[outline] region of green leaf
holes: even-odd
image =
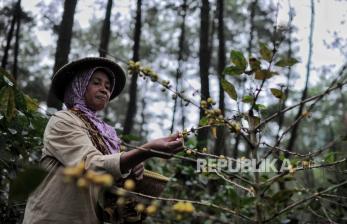
[[[337,153],[333,152],[329,152],[329,154],[328,152],[324,159],[324,162],[327,163],[331,163],[335,161],[335,154]]]
[[[286,189],[284,190],[282,190],[276,193],[272,196],[272,199],[276,202],[283,202],[289,200],[293,195],[295,191],[296,193],[296,190]]]
[[[121,138],[123,140],[126,142],[135,141],[140,141],[142,138],[139,136],[131,134],[126,134],[128,135],[122,135]]]
[[[255,201],[255,197],[245,197],[241,198],[241,205],[240,203],[241,207],[243,207],[249,205],[253,202]]]
[[[233,66],[229,66],[227,67],[223,70],[223,74],[228,75],[234,76],[235,75],[240,75],[245,71],[237,67]]]
[[[208,123],[208,118],[206,117],[202,117],[199,122],[199,125],[202,126],[209,124]]]
[[[227,195],[229,200],[237,207],[241,206],[240,205],[241,199],[234,189],[234,188],[230,186],[226,186]]]
[[[254,71],[260,70],[261,66],[260,67],[261,63],[261,62],[255,58],[250,58],[249,61],[250,66],[253,72]]]
[[[27,108],[24,94],[18,90],[16,88],[15,93],[15,100],[16,108],[21,111],[24,112],[28,111],[27,110]]]
[[[30,193],[36,189],[36,188],[42,181],[46,175],[46,171],[40,168],[36,167],[30,167],[19,173],[18,174],[16,178],[10,185],[10,195],[9,195],[11,200],[22,201],[26,200]]]
[[[29,114],[31,115],[30,123],[33,129],[38,132],[38,136],[42,136],[45,129],[46,124],[47,126],[48,119],[47,117],[39,112],[34,112]]]
[[[254,127],[258,125],[259,125],[259,124],[261,120],[259,117],[255,116],[249,116],[249,120],[250,126]]]
[[[9,86],[5,86],[7,87],[3,87],[0,91],[0,104],[1,106],[0,111],[5,117],[9,122],[16,114],[15,101],[15,97],[14,88]]]
[[[286,158],[284,153],[282,152],[280,152],[279,159],[283,161],[285,158]]]
[[[265,105],[261,104],[255,104],[254,107],[254,109],[258,111],[262,110],[266,110],[267,108]]]
[[[7,86],[14,86],[15,81],[12,75],[10,74],[4,69],[0,67],[0,73],[1,81],[4,81],[5,82]],[[0,87],[1,87],[5,84],[1,83],[0,82]]]
[[[274,75],[279,75],[279,73],[278,72],[270,71],[271,75],[272,78]]]
[[[242,101],[242,102],[247,103],[253,103],[254,99],[253,96],[247,95],[245,96],[243,96]]]
[[[270,89],[272,94],[277,98],[282,99],[284,98],[284,94],[280,89],[272,88]]]
[[[298,163],[302,163],[301,162],[298,158],[292,158],[290,161],[290,162],[293,167],[297,167]]]
[[[290,175],[291,176],[285,175],[287,176],[283,176],[282,178],[278,179],[285,182],[287,181],[287,182],[291,181],[295,181],[297,179],[295,177]]]
[[[272,52],[265,43],[260,43],[260,48],[259,52],[262,58],[267,61],[270,62],[272,58]]]
[[[34,99],[27,95],[24,95],[25,100],[27,109],[29,112],[33,112],[37,111],[39,105],[37,100]]]
[[[284,57],[282,58],[274,64],[277,66],[282,67],[288,67],[292,66],[300,61],[296,60],[298,59],[292,58]]]
[[[272,73],[268,70],[257,70],[255,73],[255,79],[260,80],[268,79],[272,77]]]
[[[237,93],[234,86],[226,80],[224,79],[222,79],[222,83],[221,83],[224,90],[232,99],[236,101],[238,96],[237,97]]]
[[[192,138],[190,138],[186,141],[185,145],[190,148],[196,148],[197,143],[196,139]]]
[[[247,61],[243,55],[242,52],[233,50],[234,51],[231,51],[230,55],[231,61],[236,67],[243,71],[246,69],[248,64]]]

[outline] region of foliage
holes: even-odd
[[[40,158],[43,131],[47,121],[46,117],[38,112],[38,103],[33,99],[19,90],[15,84],[11,75],[4,70],[0,68],[0,100],[1,104],[0,117],[0,144],[1,152],[0,175],[1,181],[0,186],[1,190],[1,223],[9,223],[13,222],[13,213],[18,215],[18,208],[22,211],[24,207],[17,207],[13,200],[8,200],[10,191],[14,197],[10,198],[22,201],[26,199],[25,195],[20,196],[19,191],[19,187],[24,187],[27,193],[31,192],[41,180],[39,176],[36,182],[33,175],[39,174],[35,171],[34,173],[25,173],[20,175],[22,180],[30,181],[26,184],[22,182],[18,184],[16,180],[17,173],[21,171],[26,167],[30,165],[35,166]]]
[[[231,76],[244,74],[255,80],[259,80],[261,86],[249,95],[243,95],[241,102],[250,105],[248,111],[237,111],[238,120],[223,117],[217,109],[213,109],[214,102],[211,98],[201,102],[199,107],[204,108],[206,116],[200,120],[198,128],[194,129],[182,131],[182,136],[185,137],[186,147],[185,156],[196,159],[203,155],[213,157],[214,155],[205,153],[196,149],[196,142],[192,144],[187,142],[191,133],[195,134],[197,129],[202,128],[210,128],[212,133],[216,125],[224,125],[233,133],[242,135],[249,147],[251,152],[250,156],[258,162],[262,162],[273,153],[282,152],[280,157],[273,156],[269,158],[277,158],[281,164],[289,155],[294,155],[291,159],[287,170],[276,173],[268,173],[261,175],[256,172],[233,174],[226,171],[215,170],[211,173],[203,172],[197,175],[194,169],[194,165],[188,162],[177,166],[169,195],[173,198],[188,198],[198,205],[204,205],[208,208],[199,208],[199,212],[190,217],[186,217],[183,219],[198,222],[206,215],[211,219],[216,219],[222,222],[231,220],[238,216],[245,220],[259,222],[268,221],[295,220],[290,213],[298,213],[301,209],[300,205],[317,197],[329,191],[345,185],[346,181],[342,182],[327,189],[317,188],[318,193],[312,195],[310,188],[299,188],[300,184],[293,177],[298,176],[297,172],[301,171],[305,173],[318,172],[320,167],[339,165],[345,163],[346,159],[339,159],[331,152],[325,155],[326,148],[316,151],[310,151],[307,155],[289,151],[284,148],[277,148],[282,145],[281,139],[286,132],[279,138],[278,143],[274,146],[269,145],[265,141],[261,142],[261,135],[263,128],[269,121],[279,115],[275,112],[272,116],[264,117],[261,111],[267,107],[258,103],[259,94],[263,87],[264,82],[279,74],[272,65],[275,60],[280,62],[273,64],[280,68],[293,65],[298,62],[298,59],[275,55],[282,39],[278,34],[279,38],[274,40],[273,49],[269,49],[262,42],[259,47],[259,58],[252,57],[247,61],[240,51],[230,51],[231,64],[224,70],[224,74]],[[143,78],[150,77],[152,82],[156,83],[173,92],[168,81],[162,80],[153,70],[130,61],[128,69],[130,74],[139,73]],[[223,89],[233,100],[239,101],[235,87],[228,81],[222,80]],[[270,88],[267,92],[278,98],[278,104],[287,96],[280,89]],[[316,97],[310,100],[316,99],[302,115],[301,118],[307,118],[314,106],[321,98]],[[288,183],[288,188],[275,189],[274,183]],[[220,211],[224,208],[215,205],[221,205],[234,208],[229,214]],[[187,192],[174,190],[182,186],[188,186],[191,191]],[[176,92],[177,96],[194,106],[193,102]],[[266,144],[266,153],[260,152],[260,144]],[[167,217],[168,208],[164,209],[161,218]],[[172,217],[172,219],[181,220],[181,215]],[[344,217],[339,214],[333,218],[340,219]],[[218,159],[226,159],[225,155],[220,155]],[[322,96],[328,95],[327,91],[322,93]],[[340,86],[332,85],[335,90]],[[345,83],[343,77],[339,82]],[[323,153],[324,159],[319,156]],[[241,125],[241,129],[236,127]],[[250,70],[247,70],[249,64]],[[340,137],[337,142],[341,141]],[[232,181],[234,179],[239,181]]]

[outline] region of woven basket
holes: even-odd
[[[167,183],[170,179],[169,178],[158,173],[153,172],[148,170],[144,170],[143,180],[137,181],[136,185],[135,192],[156,197],[160,196],[164,189]]]

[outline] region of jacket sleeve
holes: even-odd
[[[77,164],[81,161],[85,161],[85,169],[92,169],[99,172],[107,172],[113,175],[117,179],[126,177],[129,174],[121,174],[120,165],[120,153],[109,155],[103,155],[93,144],[89,137],[88,131],[80,119],[68,111],[59,111],[52,116],[47,125],[44,135],[44,154],[46,154],[54,157],[65,166],[72,166]]]

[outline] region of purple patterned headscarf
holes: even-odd
[[[64,95],[64,102],[68,109],[73,108],[78,109],[84,113],[88,118],[97,128],[99,132],[103,137],[108,148],[111,153],[112,154],[116,153],[120,151],[120,140],[117,135],[115,130],[111,126],[107,124],[96,116],[96,111],[91,110],[86,104],[85,99],[85,93],[89,82],[91,78],[95,71],[99,70],[103,70],[108,74],[113,74],[112,71],[105,67],[95,67],[90,69],[84,70],[75,75],[72,81],[66,89]],[[110,79],[112,83],[111,84],[111,94],[114,87],[114,79]]]

